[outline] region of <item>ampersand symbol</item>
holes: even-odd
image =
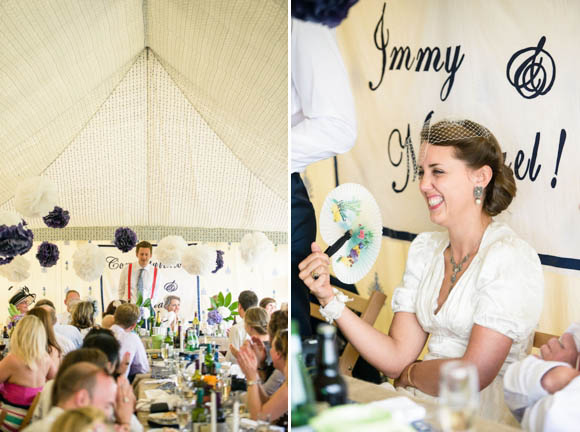
[[[531,99],[549,92],[555,80],[556,72],[555,64],[552,57],[544,48],[546,37],[542,35],[536,47],[525,48],[516,52],[510,59],[507,65],[506,72],[508,80],[511,84],[521,96],[527,99]]]

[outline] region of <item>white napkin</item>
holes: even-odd
[[[404,396],[395,397],[369,403],[371,406],[386,410],[392,414],[393,419],[402,423],[409,424],[418,420],[424,419],[426,415],[426,409],[422,406],[416,403],[409,398]]]
[[[159,389],[149,389],[144,391],[145,398],[137,400],[136,407],[137,411],[150,411],[151,404],[156,403],[164,402],[168,404],[169,409],[172,409],[179,401],[179,397],[175,395],[171,395],[163,390]]]

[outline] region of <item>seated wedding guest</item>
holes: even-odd
[[[102,410],[107,418],[113,418],[114,414],[119,426],[123,426],[123,430],[128,431],[135,403],[135,397],[131,387],[125,379],[119,384],[103,369],[91,363],[85,362],[80,362],[70,366],[60,374],[55,381],[53,391],[53,406],[44,418],[32,424],[25,430],[30,432],[51,430],[52,426],[60,415],[69,410],[91,406]],[[60,429],[64,430],[74,430],[72,429]]]
[[[58,370],[62,357],[62,351],[60,346],[57,341],[53,327],[53,322],[49,311],[41,307],[35,307],[29,311],[27,315],[33,315],[40,319],[46,332],[47,344],[46,349],[55,367],[55,370]]]
[[[61,357],[72,351],[80,347],[80,343],[82,342],[82,337],[77,329],[72,326],[62,326],[57,324],[56,312],[53,303],[48,299],[41,299],[36,304],[36,308],[44,308],[49,314],[56,341],[61,349]],[[73,339],[67,335],[71,332],[63,331],[63,327],[71,327],[75,334],[74,339],[78,333],[79,346],[77,346],[77,341],[73,341]]]
[[[260,375],[260,391],[270,397],[283,384],[286,379],[284,373],[273,366],[270,351],[271,343],[261,338],[257,338],[252,335],[251,341],[247,341],[243,344],[252,348],[257,359],[259,375]],[[288,329],[288,311],[275,311],[272,315],[268,324],[268,340],[272,341],[278,332]],[[251,310],[256,308],[251,308],[246,316],[246,325],[248,325],[248,317]]]
[[[64,356],[55,378],[47,381],[44,386],[41,392],[32,416],[32,423],[44,418],[53,406],[52,397],[54,384],[57,379],[61,375],[70,367],[75,364],[82,362],[86,362],[91,363],[103,369],[107,369],[107,357],[102,351],[96,348],[82,348],[73,351]]]
[[[259,306],[267,311],[270,316],[271,316],[273,312],[277,310],[277,306],[276,301],[274,298],[266,297],[260,301]]]
[[[80,295],[78,291],[74,290],[68,290],[65,295],[64,303],[66,307],[66,311],[62,312],[63,313],[58,314],[57,319],[58,317],[58,323],[64,325],[71,324],[72,314],[72,310],[76,303],[80,302]]]
[[[245,325],[244,321],[245,311],[252,307],[258,306],[258,297],[253,291],[245,290],[240,293],[238,297],[238,312],[241,319],[230,329],[229,336],[228,350],[225,357],[225,361],[228,362],[236,363],[236,359],[232,352],[232,348],[238,351],[248,337],[245,329]]]
[[[240,350],[238,354],[239,365],[244,373],[247,380],[247,403],[251,418],[255,420],[269,417],[273,421],[280,419],[279,423],[286,421],[288,408],[288,386],[287,382],[288,378],[287,362],[288,348],[288,334],[287,329],[277,333],[273,339],[270,354],[275,368],[282,372],[286,379],[284,383],[272,396],[268,397],[259,385],[260,381],[258,371],[258,360],[252,348],[245,344]]]
[[[574,323],[562,336],[560,340],[553,338],[546,344],[541,347],[541,358],[531,355],[521,361],[513,363],[507,370],[504,379],[504,386],[505,400],[524,430],[536,432],[547,431],[576,431],[580,422],[580,373],[578,369],[580,345],[580,323]]]
[[[109,303],[105,312],[104,312],[101,324],[101,327],[106,328],[110,328],[114,323],[114,315],[116,308],[127,301],[123,300],[114,300]]]
[[[175,330],[175,326],[179,318],[178,316],[180,309],[180,297],[173,295],[168,295],[165,299],[163,305],[164,309],[162,310],[161,319],[162,326],[171,328],[173,332]]]
[[[288,311],[280,310],[272,313],[268,326],[268,332],[270,341],[272,341],[277,333],[288,329]],[[261,386],[266,395],[270,396],[282,386],[286,378],[283,372],[275,368],[270,375],[266,375],[266,381]],[[268,350],[266,351],[267,357],[263,353],[261,357],[265,359],[259,362],[261,368],[266,369],[272,364],[272,359],[270,355],[270,345],[268,344]]]
[[[95,318],[96,312],[94,303],[90,301],[79,301],[74,307],[72,311],[71,320],[71,324],[78,329],[83,337],[84,337],[95,324]]]
[[[18,430],[21,426],[29,408],[37,394],[41,391],[46,381],[53,378],[56,373],[56,369],[47,352],[47,341],[45,329],[40,319],[32,315],[25,315],[17,324],[10,338],[10,353],[0,361],[0,383],[4,383],[0,391],[0,396],[2,403],[2,410],[8,414],[0,426],[0,430]]]
[[[246,344],[261,346],[263,348],[269,341],[268,328],[269,316],[265,309],[257,306],[256,307],[252,307],[247,310],[244,317],[245,331],[249,338],[243,343]],[[232,346],[231,349],[232,355],[237,359],[238,350]]]
[[[120,344],[120,353],[122,357],[129,353],[129,358],[128,360],[129,366],[124,375],[131,377],[139,373],[145,373],[149,372],[149,365],[148,360],[144,346],[140,338],[133,330],[136,326],[140,315],[138,307],[134,304],[130,303],[119,305],[115,313],[115,324],[110,328]]]
[[[477,366],[481,391],[479,415],[492,420],[515,424],[515,420],[503,400],[503,376],[508,366],[523,357],[531,345],[534,329],[538,323],[542,307],[544,286],[542,269],[537,253],[508,226],[491,218],[507,208],[515,195],[516,187],[512,170],[504,162],[503,154],[496,139],[486,128],[471,121],[442,121],[422,128],[419,158],[419,188],[427,205],[431,221],[447,229],[443,232],[420,233],[411,244],[402,282],[394,293],[392,301],[394,316],[388,335],[375,329],[344,306],[345,298],[330,286],[329,259],[316,243],[312,243],[312,254],[300,263],[300,277],[321,303],[321,312],[329,322],[335,321],[346,338],[367,361],[416,396],[426,398],[437,396],[440,366],[449,360],[462,359]],[[422,362],[417,361],[429,336],[428,352]]]
[[[17,291],[9,300],[9,304],[14,305],[18,311],[18,315],[14,317],[8,317],[6,324],[9,330],[14,327],[18,319],[28,312],[30,305],[34,303],[36,296],[37,295],[29,293],[28,287],[24,286]]]

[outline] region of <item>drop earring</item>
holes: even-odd
[[[481,186],[477,186],[475,187],[474,188],[473,193],[475,200],[476,205],[481,205],[482,201],[481,198],[483,193],[483,189]]]

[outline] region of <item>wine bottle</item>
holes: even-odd
[[[292,353],[291,372],[291,427],[295,427],[304,426],[308,424],[309,419],[315,415],[314,398],[313,396],[312,383],[304,365],[302,358],[302,349],[297,322],[293,320],[291,324],[291,355]]]
[[[336,327],[324,324],[318,326],[317,330],[318,336],[317,373],[314,379],[314,386],[316,393],[316,399],[319,401],[327,402],[332,406],[346,404],[347,400],[347,390],[345,381],[338,371],[338,367],[339,359],[336,344]]]

